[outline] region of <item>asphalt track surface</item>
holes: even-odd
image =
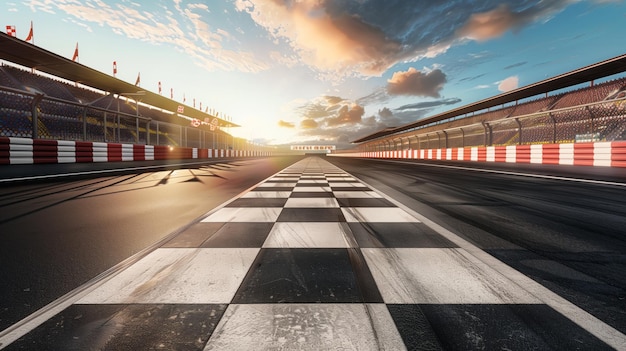
[[[626,189],[626,170],[561,166],[530,166],[459,163],[439,163],[396,160],[380,161],[329,158],[332,162],[428,218],[465,239],[622,332],[626,333]]]
[[[380,161],[332,158],[328,161],[376,188],[395,200],[463,238],[619,331],[626,334],[626,284],[623,278],[626,271],[626,199],[626,178],[621,170],[568,167],[524,167],[492,164],[444,163],[391,160]],[[0,207],[1,259],[0,330],[4,329],[144,248],[177,231],[220,204],[300,159],[293,157],[195,164],[191,166],[171,165],[165,170],[141,169],[80,175],[81,170],[66,166],[61,172],[75,174],[70,177],[47,177],[56,167],[25,167],[0,173]],[[5,179],[26,175],[45,176],[11,183]],[[121,165],[99,166],[105,168]]]

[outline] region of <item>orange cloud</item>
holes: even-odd
[[[445,75],[441,70],[437,69],[424,73],[412,67],[405,71],[395,72],[392,77],[388,81],[387,90],[390,95],[404,95],[439,97],[439,92],[447,80]]]
[[[378,27],[368,24],[356,15],[344,14],[331,16],[327,11],[325,2],[316,0],[306,0],[294,2],[284,2],[272,0],[253,0],[245,3],[239,3],[238,10],[247,10],[256,22],[269,30],[274,36],[286,38],[288,42],[306,64],[327,72],[337,72],[344,74],[349,71],[356,71],[368,75],[375,75],[380,74],[397,61],[397,55],[403,51],[401,43],[390,38]]]
[[[507,92],[518,88],[519,80],[517,76],[512,76],[505,79],[499,83],[498,88],[499,90],[503,92]]]
[[[519,21],[518,20],[509,9],[507,5],[504,4],[491,11],[475,14],[472,15],[465,25],[458,30],[459,35],[468,39],[480,41],[484,41],[501,36],[508,30],[513,27],[518,25]]]
[[[279,120],[278,122],[278,126],[284,128],[294,128],[296,124],[282,120]]]
[[[305,129],[314,129],[318,127],[319,126],[317,122],[315,120],[311,119],[306,119],[302,121],[301,120],[300,128]]]

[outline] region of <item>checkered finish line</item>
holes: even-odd
[[[532,349],[610,349],[607,345],[499,273],[344,171],[318,157],[310,157],[294,164],[212,212],[148,255],[103,283],[76,302],[11,344],[6,349],[110,350],[145,349],[187,350],[343,350]]]

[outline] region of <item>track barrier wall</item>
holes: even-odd
[[[0,137],[0,164],[30,164],[53,163],[81,163],[156,160],[181,159],[208,159],[240,157],[257,157],[274,156],[272,151],[249,150],[199,149],[198,148],[143,145],[112,143],[54,140],[34,139],[10,137]]]
[[[340,152],[329,154],[329,156],[342,157],[407,159],[416,159],[458,161],[493,162],[528,164],[541,164],[614,167],[626,167],[626,141],[616,141],[612,142],[591,142],[560,144],[544,144],[501,146],[477,147],[418,150],[386,151],[354,152]]]

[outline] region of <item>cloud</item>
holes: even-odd
[[[498,84],[498,90],[502,92],[507,92],[518,88],[518,86],[519,80],[517,76],[512,76],[505,79]]]
[[[295,124],[293,123],[282,120],[279,120],[278,122],[278,126],[284,128],[295,128]]]
[[[358,0],[350,1],[328,0],[235,0],[235,6],[238,11],[246,13],[276,41],[288,45],[304,64],[322,73],[325,78],[339,78],[357,75],[366,76],[379,76],[395,64],[402,62],[413,62],[425,57],[435,57],[468,40],[483,41],[493,39],[511,30],[516,31],[531,23],[546,19],[575,2],[571,0],[536,0],[512,1],[489,0],[478,2],[470,2],[458,0],[435,0],[419,3],[401,0]]]
[[[525,60],[524,62],[520,62],[513,64],[507,66],[502,69],[506,70],[522,66],[526,64],[527,63]]]
[[[314,129],[318,127],[320,125],[313,119],[308,118],[301,121],[300,128],[303,129]]]
[[[183,5],[179,0],[174,3],[174,10],[166,8],[161,12],[154,12],[146,4],[132,3],[121,2],[112,6],[102,1],[90,0],[83,2],[72,0],[62,0],[50,1],[34,0],[27,4],[32,11],[41,11],[51,13],[62,12],[70,16],[71,21],[91,32],[91,26],[109,27],[114,33],[130,38],[152,43],[156,45],[168,45],[185,53],[195,60],[198,65],[208,70],[236,71],[247,72],[258,72],[268,69],[269,65],[265,63],[249,51],[238,51],[225,48],[224,43],[234,38],[224,29],[211,27],[206,17],[210,9],[204,4],[193,4]]]
[[[310,138],[314,141],[324,140],[330,142],[341,144],[345,147],[351,146],[345,141],[351,141],[386,128],[400,126],[416,120],[423,116],[431,110],[414,110],[398,111],[385,107],[380,109],[372,115],[366,115],[364,107],[355,101],[339,97],[321,96],[305,104],[298,109],[302,119],[299,128],[299,137]],[[323,114],[319,113],[324,110]]]
[[[405,72],[395,72],[392,77],[388,81],[387,90],[390,95],[401,95],[426,96],[438,98],[440,96],[439,93],[446,81],[446,75],[439,69],[435,69],[425,73],[419,71],[412,67]]]
[[[329,118],[324,120],[326,126],[331,127],[343,125],[353,125],[361,122],[361,119],[364,114],[364,109],[361,105],[354,104],[350,106],[345,105],[341,107],[336,116]]]
[[[449,99],[444,99],[432,101],[420,102],[412,104],[403,105],[394,109],[399,111],[410,110],[417,110],[430,109],[446,105],[451,105],[459,103],[462,101],[460,98],[447,98]]]

